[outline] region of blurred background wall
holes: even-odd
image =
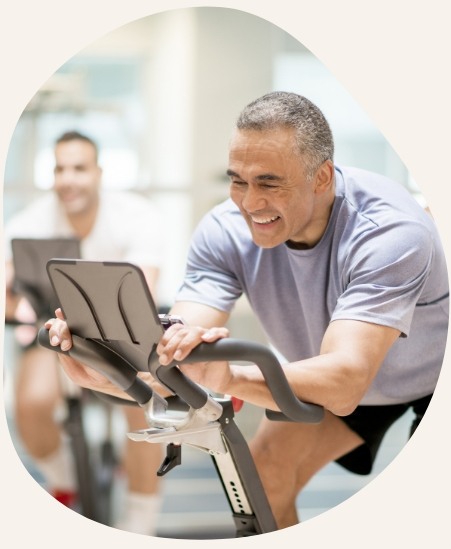
[[[168,240],[168,251],[161,278],[159,293],[163,302],[170,305],[183,275],[187,248],[191,232],[205,211],[229,195],[226,176],[228,143],[236,116],[248,102],[269,91],[279,89],[298,92],[308,97],[322,109],[330,123],[336,139],[336,162],[374,170],[392,177],[404,184],[421,200],[417,187],[396,154],[372,122],[330,72],[298,41],[271,23],[240,10],[206,7],[174,10],[143,18],[120,28],[99,39],[67,61],[35,94],[20,117],[9,148],[4,183],[4,221],[52,185],[53,142],[64,130],[77,129],[92,136],[101,148],[100,162],[104,170],[103,186],[107,189],[132,189],[149,197],[159,205],[165,216],[164,231]],[[244,299],[239,302],[231,324],[232,332],[243,337],[262,338]]]

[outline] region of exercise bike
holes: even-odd
[[[47,271],[72,334],[73,346],[66,354],[98,371],[134,400],[111,397],[111,401],[124,405],[138,405],[144,408],[149,428],[128,434],[133,441],[166,444],[166,456],[157,474],[163,476],[182,463],[182,446],[188,445],[207,453],[211,456],[229,504],[236,531],[236,537],[244,537],[276,531],[277,526],[246,441],[234,420],[235,413],[233,398],[216,398],[184,375],[176,363],[163,367],[159,365],[156,347],[166,328],[181,319],[158,313],[141,270],[130,263],[94,262],[75,260],[53,259],[47,263]],[[323,409],[319,406],[302,402],[292,392],[278,360],[268,347],[261,344],[231,338],[197,346],[183,363],[216,360],[229,360],[254,363],[260,368],[280,412],[266,410],[267,418],[276,421],[295,421],[319,423],[323,416]],[[149,372],[174,395],[164,399],[155,392],[138,376],[138,372]],[[47,329],[41,328],[38,341],[44,346],[58,352],[60,348],[50,347]]]
[[[78,494],[78,510],[83,516],[104,524],[110,524],[112,481],[118,461],[111,437],[112,403],[101,402],[87,390],[83,390],[61,374],[60,382],[61,389],[64,399],[64,416],[62,420],[62,426],[69,439],[74,460]],[[75,238],[53,238],[49,239],[29,238],[16,238],[11,241],[13,256],[14,274],[13,291],[27,299],[35,314],[37,321],[30,326],[41,326],[44,321],[53,316],[59,303],[48,277],[46,270],[47,261],[54,256],[71,258],[80,256],[80,241]],[[90,447],[84,423],[83,410],[88,401],[100,405],[105,416],[105,438],[97,448]],[[25,323],[11,319],[5,319],[5,324],[16,327]]]

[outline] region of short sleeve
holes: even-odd
[[[344,319],[360,320],[393,327],[400,330],[403,335],[408,335],[416,305],[429,276],[434,254],[434,248],[431,234],[424,226],[413,222],[405,222],[398,226],[394,224],[389,227],[378,228],[359,238],[348,253],[343,274],[345,289],[338,299],[331,320]]]
[[[233,241],[217,215],[210,213],[205,216],[194,232],[188,255],[186,271],[184,281],[176,297],[176,301],[192,301],[204,304],[229,313],[242,293],[241,286],[235,274],[234,262],[239,261]]]

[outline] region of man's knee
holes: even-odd
[[[52,421],[55,413],[53,403],[49,400],[37,398],[18,398],[15,407],[15,418],[17,423],[21,425],[24,424],[33,424],[37,426],[43,426],[48,422]]]

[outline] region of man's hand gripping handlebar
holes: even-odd
[[[280,412],[267,410],[266,414],[270,419],[277,420],[316,423],[321,421],[324,413],[322,407],[299,400],[293,392],[277,358],[267,346],[253,342],[230,338],[225,338],[212,343],[201,343],[182,361],[172,363],[166,366],[159,366],[157,356],[151,356],[149,361],[150,371],[158,381],[194,410],[202,409],[210,398],[208,392],[184,375],[177,365],[183,363],[190,363],[219,360],[251,362],[259,367]],[[114,385],[123,391],[141,406],[148,404],[154,393],[147,383],[138,377],[138,371],[127,361],[100,341],[85,339],[72,333],[72,347],[67,351],[62,351],[57,347],[50,345],[47,328],[41,328],[38,337],[40,344],[45,347],[71,357],[77,361],[88,366],[104,376]]]

